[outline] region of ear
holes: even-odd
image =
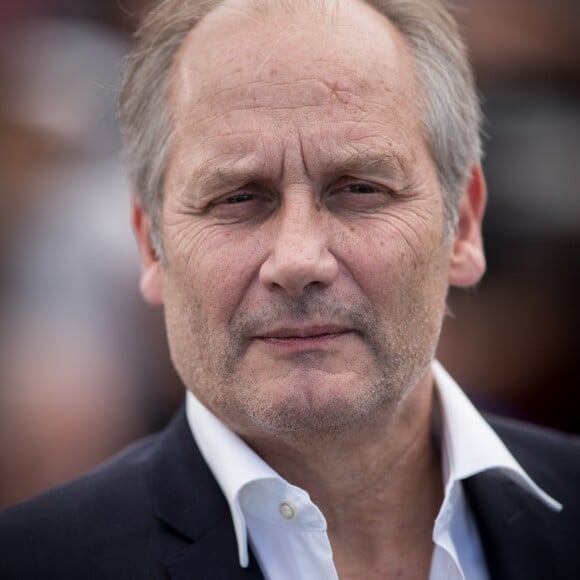
[[[481,233],[482,221],[485,208],[487,195],[485,182],[481,166],[477,165],[473,167],[468,184],[459,201],[458,208],[458,221],[455,229],[450,268],[450,284],[459,287],[468,287],[477,283],[485,271],[485,260]]]
[[[133,231],[137,242],[141,269],[140,290],[143,297],[146,301],[155,306],[159,306],[163,304],[162,288],[162,273],[160,260],[152,244],[152,235],[151,220],[134,196],[131,205],[131,216]]]

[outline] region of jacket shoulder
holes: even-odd
[[[559,474],[560,479],[580,480],[580,436],[560,432],[550,429],[510,419],[497,417],[487,417],[490,424],[523,467],[542,478],[554,474]]]
[[[492,415],[487,415],[486,418],[490,424],[501,436],[505,436],[516,445],[520,445],[526,448],[531,442],[540,449],[552,451],[559,449],[563,452],[577,452],[580,447],[580,436],[575,434],[569,434],[549,428],[509,418]]]
[[[134,571],[122,569],[124,564],[140,558],[146,565],[159,543],[156,530],[159,526],[154,513],[153,502],[148,483],[152,460],[158,446],[159,434],[140,441],[92,472],[0,513],[0,544],[3,556],[0,560],[0,578],[34,577],[44,569],[44,577],[75,578],[102,578],[106,577],[131,578]],[[119,559],[119,554],[122,550],[129,552]]]

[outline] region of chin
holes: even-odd
[[[270,389],[260,397],[253,397],[242,405],[251,423],[262,431],[273,433],[321,432],[335,432],[352,424],[365,420],[380,408],[390,405],[394,406],[393,393],[383,384],[368,384],[361,390],[361,385],[341,384],[337,381],[330,381],[326,380],[319,383],[311,382],[307,386],[294,384],[279,385],[275,392]]]

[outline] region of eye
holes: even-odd
[[[256,197],[252,194],[248,193],[242,193],[227,197],[223,202],[223,203],[231,205],[240,204],[251,201]]]
[[[373,185],[369,183],[361,182],[360,183],[356,182],[356,183],[347,184],[344,189],[350,192],[356,194],[370,194],[377,193],[378,188]]]
[[[271,212],[275,202],[272,196],[266,191],[259,190],[253,191],[240,191],[231,193],[215,200],[211,205],[209,209],[212,216],[221,221],[233,223],[239,223],[259,221],[266,218]]]
[[[328,201],[329,207],[335,211],[350,211],[371,212],[381,209],[391,201],[393,192],[388,187],[371,182],[347,178],[336,183],[329,192]]]

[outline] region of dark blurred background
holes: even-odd
[[[114,113],[122,65],[135,25],[147,2],[143,0],[0,0],[0,507],[15,503],[94,466],[134,439],[163,426],[182,399],[182,388],[169,363],[160,311],[147,307],[139,297],[137,256],[129,227],[129,196],[120,161],[120,139]],[[580,3],[576,0],[453,0],[471,50],[486,113],[486,169],[490,198],[484,229],[488,262],[487,278],[474,290],[450,293],[450,316],[441,341],[439,357],[481,408],[572,432],[580,432],[580,368],[576,351],[580,344],[580,53]]]

